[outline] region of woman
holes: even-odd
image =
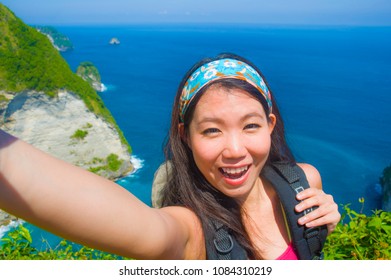
[[[1,131],[0,140],[0,208],[67,239],[105,251],[140,259],[206,259],[208,243],[213,232],[213,221],[229,226],[237,243],[245,250],[247,259],[276,259],[287,254],[290,259],[298,258],[292,249],[278,198],[270,183],[260,174],[266,164],[278,161],[294,163],[292,155],[285,142],[283,124],[273,97],[258,69],[241,58],[229,55],[223,55],[212,60],[203,61],[192,68],[184,78],[179,88],[174,104],[169,140],[166,147],[167,158],[172,164],[172,174],[163,194],[163,207],[158,209],[150,208],[124,189],[112,182],[42,153],[24,142]],[[305,173],[311,187],[297,195],[302,201],[297,207],[297,212],[315,206],[319,208],[297,221],[309,227],[326,224],[330,233],[339,221],[338,209],[331,196],[322,193],[320,176],[315,168],[307,164],[299,164]]]

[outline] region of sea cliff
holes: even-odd
[[[0,128],[57,157],[111,179],[115,179],[129,173],[133,168],[130,162],[131,149],[111,114],[104,104],[100,97],[87,81],[85,81],[72,71],[67,63],[53,46],[46,36],[24,23],[7,8],[0,3],[0,33],[4,35],[0,39],[0,105]]]
[[[72,71],[69,66],[45,35],[41,34],[35,29],[25,24],[0,2],[0,59],[0,128],[18,137],[36,147],[56,157],[112,180],[125,176],[133,170],[131,162],[131,148],[110,112],[105,106],[100,97],[87,81],[85,81]],[[7,223],[14,218],[0,212],[0,226],[3,222]]]
[[[32,91],[25,91],[7,95],[13,97],[6,106],[0,110],[0,128],[18,137],[40,149],[54,156],[81,167],[95,172],[109,179],[116,179],[132,171],[128,147],[123,144],[115,127],[90,111],[79,97],[71,92],[65,91],[59,91],[56,97],[50,97],[44,93]],[[113,154],[117,156],[118,165],[115,169],[109,166],[108,157]]]

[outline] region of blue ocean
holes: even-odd
[[[368,213],[380,207],[381,189],[379,182],[383,169],[391,163],[391,27],[338,27],[211,25],[136,25],[132,26],[91,27],[61,26],[55,27],[70,38],[75,50],[61,53],[74,71],[81,62],[90,61],[99,69],[105,89],[100,95],[123,131],[133,150],[133,159],[138,168],[136,172],[117,182],[149,205],[154,171],[164,159],[162,148],[169,125],[172,102],[178,86],[185,72],[197,61],[206,56],[214,56],[222,52],[232,52],[248,58],[260,68],[268,81],[277,101],[285,122],[288,141],[298,161],[312,163],[321,173],[325,191],[332,194],[339,205],[351,203],[353,208],[360,210],[359,198],[365,197],[364,211]],[[32,226],[34,236],[40,240],[46,233]],[[119,39],[120,45],[110,45],[109,40],[114,37]]]

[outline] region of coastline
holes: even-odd
[[[23,223],[24,221],[4,211],[0,209],[0,240],[9,230],[14,228]]]

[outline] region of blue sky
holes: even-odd
[[[231,0],[0,0],[5,5],[11,9],[15,14],[28,24],[64,24],[68,25],[81,24],[122,24],[145,23],[169,23],[173,22],[186,23],[241,23],[264,24],[301,24],[324,25],[391,25],[391,0],[239,0],[235,1]]]

